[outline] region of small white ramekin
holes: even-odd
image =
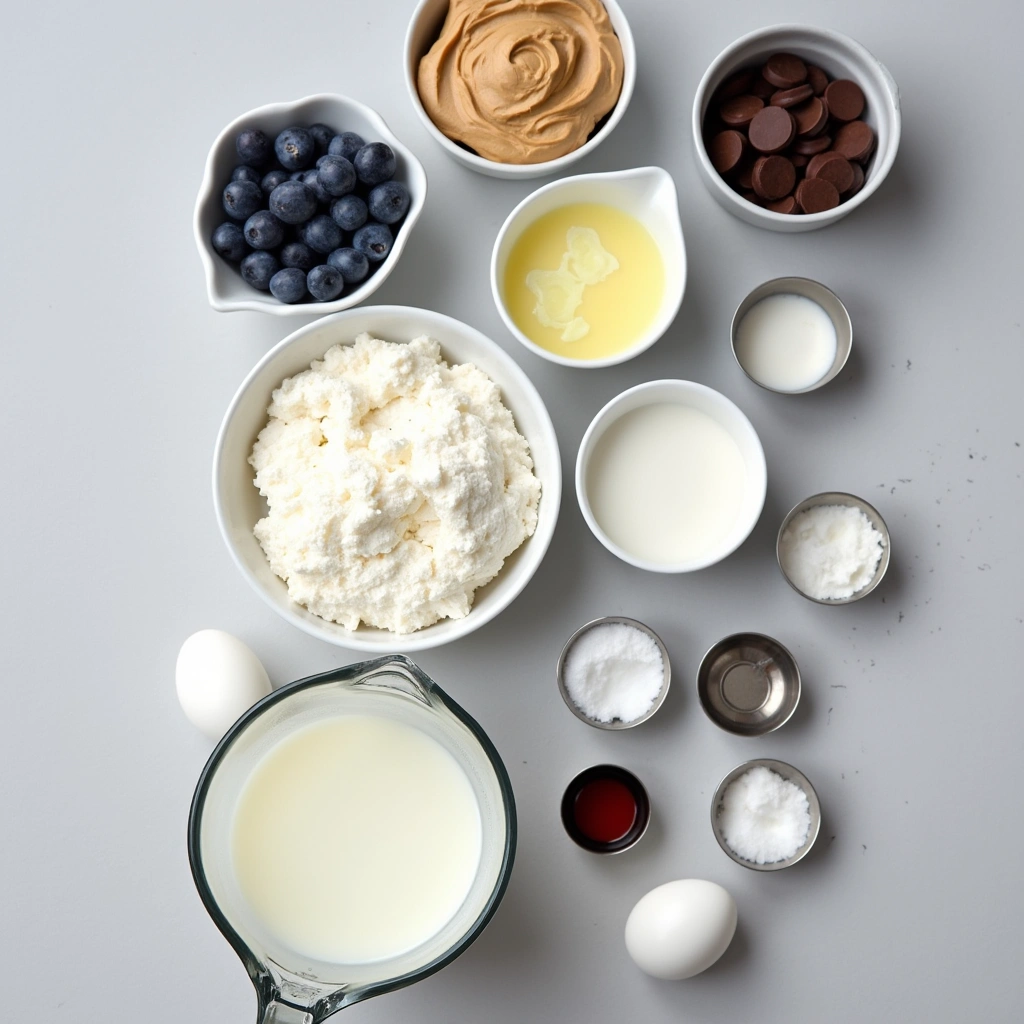
[[[370,297],[391,274],[421,213],[426,198],[427,182],[423,167],[410,150],[396,138],[376,111],[346,96],[318,93],[296,101],[266,105],[242,114],[225,127],[211,146],[194,211],[193,224],[195,240],[204,268],[210,306],[219,311],[253,310],[280,316],[320,316],[352,307]],[[339,131],[355,131],[367,141],[387,142],[397,157],[396,179],[408,187],[411,198],[410,208],[395,235],[391,252],[381,265],[358,287],[331,302],[284,303],[244,282],[236,265],[229,264],[212,249],[211,236],[215,227],[227,219],[220,197],[234,167],[240,163],[235,146],[236,135],[245,127],[259,128],[273,138],[285,128],[296,125],[305,126],[321,122]]]
[[[716,201],[732,214],[755,226],[786,233],[811,231],[837,222],[862,205],[878,188],[889,172],[895,160],[901,133],[901,113],[898,87],[888,70],[861,44],[840,33],[801,25],[783,24],[759,29],[741,37],[721,52],[706,71],[697,88],[692,109],[692,132],[700,176]],[[863,89],[867,104],[863,119],[876,131],[876,150],[867,167],[864,186],[855,196],[830,210],[810,215],[790,215],[772,212],[746,200],[727,183],[714,168],[706,151],[702,131],[703,120],[712,96],[725,79],[740,69],[753,66],[780,52],[791,53],[821,68],[833,78],[850,78]]]
[[[530,351],[548,360],[562,365],[587,368],[607,367],[627,361],[649,348],[664,334],[678,313],[685,291],[687,264],[675,186],[670,174],[660,167],[643,167],[628,170],[574,176],[550,182],[529,195],[513,209],[498,233],[492,253],[490,272],[492,296],[499,313],[513,336]],[[595,203],[613,206],[636,218],[649,232],[659,248],[665,273],[665,286],[661,306],[651,327],[627,350],[600,359],[584,360],[554,353],[536,344],[515,324],[504,302],[503,285],[508,258],[523,231],[539,218],[560,207],[577,203]]]
[[[419,97],[417,79],[419,63],[438,37],[449,7],[449,0],[419,0],[410,21],[405,40],[405,80],[413,107],[429,133],[452,158],[473,170],[489,176],[507,179],[523,179],[558,174],[591,152],[610,135],[625,113],[633,92],[636,76],[636,53],[632,34],[625,15],[615,0],[602,0],[622,49],[624,70],[623,83],[617,103],[598,130],[581,146],[572,152],[556,159],[533,164],[509,164],[486,159],[450,139],[440,131],[430,118]]]
[[[692,381],[668,379],[648,382],[627,389],[605,405],[594,418],[581,440],[576,464],[575,484],[578,503],[589,529],[605,548],[622,560],[644,570],[663,573],[684,573],[708,567],[726,558],[746,540],[759,519],[765,501],[767,480],[765,456],[758,435],[746,415],[728,398],[711,388]],[[652,562],[636,557],[615,543],[600,526],[592,510],[587,490],[587,475],[591,458],[597,443],[609,427],[623,416],[641,407],[666,402],[673,402],[699,410],[712,418],[730,434],[738,445],[747,470],[747,484],[743,504],[732,530],[716,549],[700,557],[677,563]]]

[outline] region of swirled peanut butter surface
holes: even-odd
[[[623,80],[623,59],[620,43],[601,0],[452,0],[439,38],[419,63],[417,88],[425,110],[441,132],[487,159],[512,164],[535,164],[563,156],[581,147],[600,119],[617,103]]]

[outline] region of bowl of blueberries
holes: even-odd
[[[319,315],[349,308],[367,299],[391,273],[421,212],[426,194],[426,175],[420,163],[371,108],[341,95],[319,94],[293,102],[263,106],[238,117],[221,132],[210,150],[194,213],[194,235],[204,266],[210,304],[219,311],[252,310],[281,315]]]

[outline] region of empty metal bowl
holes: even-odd
[[[668,652],[659,636],[648,626],[632,618],[617,616],[600,617],[587,623],[574,632],[564,646],[558,660],[556,670],[556,679],[559,691],[566,705],[574,715],[582,721],[596,728],[606,730],[620,730],[632,728],[650,719],[663,704],[669,689],[671,678],[671,670]],[[588,716],[575,704],[566,687],[564,677],[564,668],[567,656],[572,646],[584,633],[597,626],[610,623],[628,625],[650,636],[656,643],[663,659],[664,677],[662,688],[649,710],[639,718],[626,722],[617,718],[607,722],[599,721]]]
[[[793,507],[783,520],[777,535],[776,548],[777,561],[781,572],[789,585],[802,596],[816,603],[824,605],[845,605],[861,599],[869,594],[878,586],[885,574],[890,560],[890,535],[884,520],[874,507],[859,497],[846,492],[823,492],[805,499]],[[786,572],[780,552],[782,536],[794,518],[808,509],[823,505],[839,505],[855,507],[864,513],[883,538],[883,551],[871,580],[863,587],[848,597],[833,599],[816,598],[806,593],[797,586]]]
[[[711,721],[724,730],[742,736],[761,736],[777,729],[790,719],[800,701],[801,679],[795,659],[782,644],[770,637],[756,633],[737,633],[719,640],[704,656],[697,674],[697,691],[702,708]]]
[[[801,277],[784,277],[767,281],[753,290],[744,298],[735,311],[730,328],[730,341],[733,355],[738,365],[748,378],[761,387],[778,394],[804,394],[815,390],[830,382],[842,371],[852,350],[852,321],[845,306],[835,293],[819,282]],[[737,335],[740,323],[749,311],[764,298],[779,294],[798,295],[808,299],[820,306],[828,314],[836,333],[836,354],[832,365],[824,375],[809,386],[800,389],[786,390],[772,387],[752,375],[740,359],[737,349]]]
[[[740,764],[726,775],[716,789],[711,806],[711,823],[715,837],[723,851],[736,863],[755,871],[777,871],[791,866],[804,858],[812,847],[820,830],[821,818],[820,804],[815,790],[805,775],[787,763],[773,759],[753,759]],[[790,857],[776,862],[760,864],[742,858],[729,847],[720,828],[719,815],[724,794],[732,783],[752,768],[762,766],[800,787],[806,795],[809,803],[810,824],[804,844]]]

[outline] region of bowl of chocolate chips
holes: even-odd
[[[701,175],[709,191],[725,209],[752,225],[784,232],[810,231],[836,222],[861,205],[879,188],[895,160],[902,128],[898,87],[887,69],[861,44],[837,32],[795,25],[777,25],[752,32],[727,47],[707,69],[696,92],[691,126]]]

